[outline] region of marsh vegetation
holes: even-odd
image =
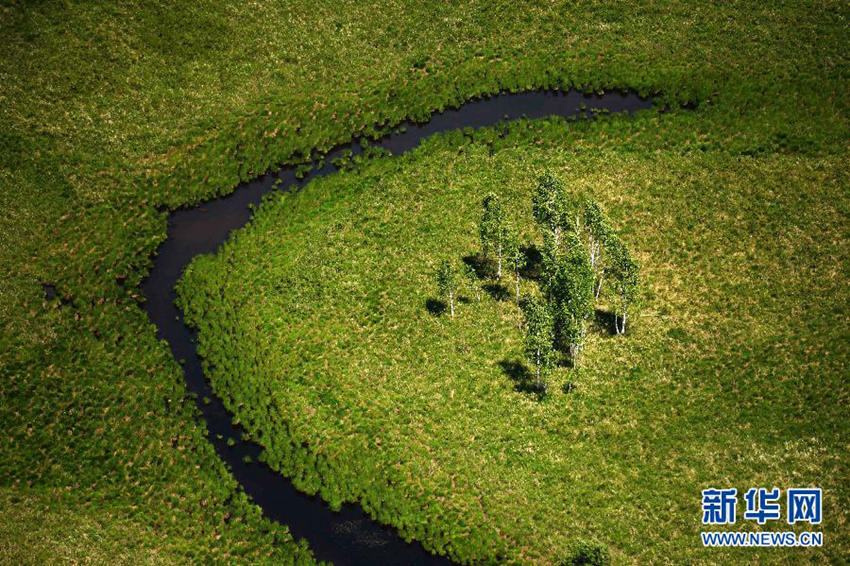
[[[207,359],[210,379],[242,423],[266,448],[263,458],[307,492],[320,494],[332,506],[356,500],[377,519],[455,559],[554,559],[580,538],[601,542],[615,558],[704,560],[703,550],[692,545],[699,526],[689,505],[663,505],[662,501],[690,501],[707,477],[722,476],[735,485],[792,475],[840,494],[843,488],[820,460],[831,456],[788,456],[787,437],[816,434],[821,442],[840,442],[832,433],[844,409],[830,404],[807,408],[799,400],[819,390],[840,390],[840,359],[818,359],[817,381],[797,382],[802,350],[838,342],[840,329],[822,323],[834,317],[832,308],[807,291],[816,280],[821,293],[838,298],[846,292],[831,267],[848,249],[825,244],[842,234],[842,161],[818,156],[801,168],[799,155],[759,157],[687,148],[693,128],[722,132],[705,114],[647,112],[633,118],[609,116],[592,123],[553,119],[435,137],[406,157],[379,159],[315,181],[296,194],[270,194],[250,224],[213,255],[196,258],[180,285],[181,305],[200,332],[199,352]],[[520,326],[525,318],[516,301],[509,261],[498,280],[497,245],[490,245],[486,262],[481,247],[482,201],[496,186],[501,209],[518,233],[525,233],[525,255],[538,259],[519,281],[521,293],[545,299],[545,248],[534,198],[544,171],[550,171],[577,194],[591,195],[642,270],[636,298],[642,308],[629,314],[624,338],[616,283],[606,278],[581,344],[579,366],[552,364],[542,400]],[[437,299],[434,272],[452,257],[454,317],[447,302],[439,317],[422,306]],[[589,233],[581,231],[581,251],[587,303],[593,304],[598,285],[590,265]],[[458,258],[490,272],[479,299]],[[624,532],[651,520],[665,525],[664,535],[647,531],[639,541]],[[823,248],[793,235],[815,229],[827,232]],[[565,246],[577,234],[564,230],[558,236]],[[598,213],[595,205],[580,208],[587,219]],[[776,342],[797,344],[779,355]],[[796,418],[776,420],[771,415],[790,411]],[[808,249],[805,273],[796,259]],[[712,459],[716,453],[735,454],[735,459]],[[787,220],[793,213],[795,232],[789,232]],[[803,319],[792,303],[807,308]],[[770,196],[771,206],[753,206]],[[543,315],[541,327],[554,329]]]
[[[699,4],[671,1],[636,7],[596,4],[286,2],[238,5],[200,3],[22,3],[1,6],[0,120],[0,419],[6,426],[0,449],[0,554],[15,562],[142,560],[245,563],[310,562],[311,553],[281,526],[263,518],[211,447],[183,382],[181,368],[142,310],[139,287],[166,232],[168,211],[226,193],[280,163],[304,164],[324,148],[490,93],[552,87],[662,93],[661,105],[696,104],[695,113],[647,114],[632,122],[605,117],[594,125],[543,121],[439,138],[411,158],[361,163],[295,197],[273,196],[255,223],[215,258],[201,258],[183,286],[184,300],[198,326],[214,386],[267,449],[266,458],[305,489],[330,501],[359,500],[374,516],[458,558],[552,559],[580,538],[601,540],[616,561],[739,560],[741,555],[695,549],[694,497],[707,483],[822,485],[828,546],[799,556],[839,560],[848,554],[848,475],[846,286],[840,266],[847,265],[848,4],[841,2]],[[438,259],[419,248],[438,234],[448,237],[445,253],[457,258],[475,248],[476,216],[467,199],[506,185],[505,202],[529,203],[534,176],[548,168],[569,186],[587,188],[617,223],[641,267],[640,315],[628,314],[627,340],[612,338],[613,312],[597,311],[590,322],[579,376],[562,367],[550,377],[550,403],[516,391],[527,377],[514,291],[494,283],[458,305],[454,322],[424,310]],[[382,217],[382,195],[394,195],[459,226],[430,221],[400,226]],[[411,245],[375,260],[364,241],[397,241],[402,228]],[[398,270],[397,258],[414,254],[424,263],[415,270]],[[753,550],[748,559],[781,562],[784,554]],[[534,269],[522,274],[520,290],[533,290]],[[347,262],[364,260],[359,275]]]

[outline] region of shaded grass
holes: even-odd
[[[848,331],[841,322],[848,291],[836,266],[847,263],[847,165],[843,157],[737,156],[721,151],[689,151],[688,137],[694,125],[714,136],[710,115],[679,114],[578,124],[555,120],[517,123],[504,138],[487,129],[469,139],[454,134],[430,140],[411,156],[382,160],[313,182],[299,194],[270,196],[247,228],[236,233],[217,255],[196,258],[180,285],[181,302],[200,331],[200,352],[210,362],[209,377],[239,418],[267,449],[263,457],[307,492],[318,492],[333,505],[358,499],[371,514],[431,548],[462,560],[554,560],[579,538],[596,538],[610,547],[617,560],[689,562],[731,559],[736,554],[700,547],[699,491],[710,486],[817,485],[825,488],[825,525],[831,542],[820,550],[747,552],[748,560],[783,561],[793,555],[838,558],[848,549],[846,472]],[[475,255],[480,197],[497,190],[530,240],[530,197],[537,172],[554,169],[573,190],[588,191],[606,207],[644,269],[643,307],[627,337],[613,337],[602,328],[591,333],[581,370],[558,367],[544,402],[524,389],[519,311],[512,301],[489,298],[456,306],[456,317],[432,317],[421,305],[434,291],[431,275],[439,260]],[[663,142],[644,134],[662,131]]]

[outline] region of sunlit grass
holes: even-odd
[[[667,431],[666,446],[684,446],[682,458],[724,470],[735,449],[699,452],[680,418],[670,429],[643,419],[663,383],[666,399],[705,390],[704,404],[721,395],[742,424],[739,441],[770,464],[764,482],[776,481],[781,459],[791,457],[794,482],[832,465],[835,477],[847,477],[846,459],[827,433],[845,434],[834,413],[843,403],[847,384],[819,387],[843,368],[842,323],[830,324],[845,295],[834,292],[832,278],[841,275],[847,233],[824,238],[809,218],[795,225],[800,209],[819,218],[823,187],[848,186],[839,157],[846,157],[847,107],[846,2],[703,4],[667,2],[646,5],[363,2],[274,3],[6,3],[0,9],[0,419],[6,426],[0,448],[0,482],[11,492],[0,521],[5,540],[19,543],[12,555],[99,561],[129,529],[144,549],[127,560],[169,556],[197,563],[308,560],[309,555],[246,500],[194,421],[178,365],[139,307],[139,285],[166,230],[165,211],[228,191],[277,163],[302,161],[311,151],[481,95],[498,91],[571,86],[588,91],[617,88],[660,94],[665,102],[700,102],[700,114],[671,121],[645,117],[634,131],[601,131],[563,142],[512,155],[507,147],[492,162],[435,152],[432,173],[419,173],[417,205],[427,210],[441,171],[455,167],[476,191],[495,168],[520,184],[509,188],[497,177],[487,183],[520,196],[533,163],[556,166],[572,181],[587,179],[629,231],[651,282],[648,306],[631,342],[592,335],[594,355],[569,401],[583,409],[570,421],[580,462],[593,459],[587,440],[628,431]],[[736,211],[757,201],[736,199],[731,187],[760,191],[757,199],[796,198],[770,221],[788,225],[764,240],[785,263],[805,246],[797,270],[781,269],[781,283],[795,292],[783,296],[762,276],[776,270],[762,253],[761,223],[738,224]],[[714,209],[738,254],[727,258],[708,235],[700,210],[690,208],[687,230],[663,199]],[[630,370],[637,344],[699,361],[684,378],[657,360],[648,374]],[[435,379],[421,405],[426,423],[431,406],[449,407],[477,391],[430,372]],[[611,542],[622,558],[637,527],[608,529],[600,515],[581,523],[577,514],[566,525]],[[761,428],[798,423],[797,417],[762,409],[776,402],[806,414],[823,411],[823,420],[800,419],[799,435],[773,433],[774,443],[761,446]],[[633,395],[634,412],[591,413],[618,396],[627,381],[653,383],[653,395]],[[532,411],[544,406],[513,392],[498,369],[486,365],[490,394]],[[526,542],[530,555],[553,552],[574,534],[563,525]],[[53,554],[33,535],[53,528],[71,534],[73,553]],[[512,305],[485,304],[478,315],[502,328],[516,319]],[[54,489],[63,490],[48,513],[25,512],[18,503]],[[610,167],[601,156],[579,177],[577,153],[617,147]],[[638,478],[570,467],[576,478],[605,478],[621,487]],[[491,507],[508,509],[526,496],[490,488]],[[433,349],[453,331],[440,320],[425,319],[435,331],[422,345]],[[395,379],[398,400],[421,395],[421,381]],[[380,317],[388,298],[366,294],[363,317]],[[489,339],[483,332],[450,352],[454,363]],[[823,215],[834,228],[847,213],[839,193]],[[489,553],[497,539],[517,553],[513,539],[488,527],[481,533]],[[682,473],[696,486],[698,470],[659,460],[652,467]],[[376,470],[351,468],[339,483],[350,488]],[[597,454],[612,470],[630,466],[624,454]],[[41,282],[54,284],[65,305],[45,300]],[[310,469],[310,460],[295,448],[289,469]],[[518,467],[501,478],[506,486],[529,481]],[[455,415],[460,428],[490,411],[484,404],[476,414]],[[691,238],[667,242],[649,237],[668,230]],[[698,159],[677,153],[728,151],[728,156]],[[594,363],[624,367],[625,377],[593,369]],[[104,544],[81,545],[77,532],[103,537]],[[669,517],[691,517],[691,498],[681,504]],[[282,343],[295,344],[300,335],[261,333]],[[80,531],[56,526],[82,512]],[[304,292],[305,310],[321,302],[322,294]],[[398,434],[425,428],[417,414]],[[351,348],[371,337],[355,325]],[[721,322],[728,332],[718,346],[710,339]],[[471,305],[464,305],[458,325],[472,324]],[[315,437],[324,425],[296,430],[300,437]],[[415,524],[436,512],[405,511]],[[507,333],[497,353],[512,349],[516,337]],[[344,489],[329,486],[324,495],[336,503]],[[449,244],[465,250],[471,242],[456,234]],[[316,490],[318,480],[308,473],[298,483]],[[729,205],[711,200],[718,182]],[[757,392],[743,385],[764,382],[779,384]],[[698,190],[679,185],[678,178],[698,179]],[[627,499],[623,504],[631,512],[649,502]],[[663,557],[660,543],[639,552]],[[377,182],[368,180],[361,193],[373,195]],[[642,182],[628,194],[619,189],[629,181]],[[534,132],[516,143],[536,145]],[[354,182],[350,176],[322,188]],[[350,289],[369,285],[351,278]],[[668,152],[654,165],[655,150]],[[310,401],[320,408],[331,396]]]
[[[722,152],[656,150],[654,142],[622,145],[653,124],[667,130],[672,145],[694,124],[689,116],[647,116],[572,127],[564,122],[531,122],[502,140],[482,131],[474,144],[459,137],[434,140],[411,157],[384,160],[315,182],[297,195],[277,195],[264,204],[250,226],[236,234],[217,256],[198,258],[180,288],[192,320],[201,328],[200,350],[210,363],[209,376],[243,423],[267,448],[267,459],[307,491],[321,493],[330,503],[358,499],[377,517],[430,546],[459,558],[556,559],[576,537],[603,540],[620,560],[717,560],[723,553],[699,545],[699,491],[709,486],[818,485],[825,488],[832,544],[819,552],[835,557],[847,546],[844,504],[848,490],[834,470],[847,467],[840,454],[845,441],[847,336],[838,306],[848,300],[837,266],[847,261],[843,159],[773,155],[745,158]],[[605,206],[643,268],[643,306],[627,336],[615,338],[608,327],[595,325],[580,369],[558,368],[545,401],[520,390],[507,367],[523,361],[518,308],[509,300],[461,300],[455,317],[433,315],[425,306],[437,293],[432,276],[439,261],[476,253],[481,196],[495,190],[517,221],[530,218],[531,192],[538,172],[552,169],[574,190],[589,193]],[[529,220],[524,226],[528,241],[539,238]],[[775,553],[761,552],[761,560],[785,559]]]

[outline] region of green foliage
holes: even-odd
[[[525,354],[535,373],[537,387],[545,394],[547,392],[546,373],[556,360],[554,348],[554,331],[552,311],[548,303],[533,295],[528,295],[522,303],[524,317],[525,337]]]
[[[554,290],[552,286],[563,263],[564,259],[564,250],[560,243],[556,240],[554,231],[544,230],[542,235],[543,239],[543,245],[541,253],[541,275],[540,282],[542,291],[550,301]]]
[[[573,364],[577,365],[579,356],[587,331],[587,322],[593,312],[594,304],[594,279],[587,252],[574,232],[569,232],[564,236],[566,253],[558,259],[547,288],[550,292],[550,299],[555,316],[558,342],[568,348]]]
[[[515,227],[510,223],[505,223],[504,230],[504,256],[511,266],[513,271],[515,287],[515,299],[518,305],[520,301],[520,293],[521,271],[525,264],[525,254],[522,248],[519,235]]]
[[[566,221],[569,203],[565,188],[561,179],[548,171],[539,177],[533,195],[532,215],[544,231],[554,235],[556,244],[560,232]]]
[[[583,224],[591,238],[599,244],[605,241],[607,235],[611,233],[612,229],[609,221],[601,206],[597,201],[590,199],[584,199],[583,203]]]
[[[583,205],[583,225],[585,230],[590,264],[594,277],[594,296],[598,299],[602,287],[605,270],[603,252],[608,245],[608,240],[613,234],[613,229],[607,216],[599,203],[591,199],[585,199]]]
[[[612,278],[612,299],[615,315],[615,329],[618,334],[625,334],[629,307],[633,307],[637,298],[638,280],[638,267],[627,247],[620,238],[612,236],[608,239],[607,251],[609,258],[609,266],[608,270]]]
[[[610,555],[606,547],[598,543],[584,540],[579,540],[571,546],[569,553],[566,557],[559,562],[559,566],[608,566],[610,563]]]
[[[552,173],[548,173],[539,178],[532,200],[532,211],[543,233],[542,267],[541,289],[548,300],[554,313],[556,341],[560,348],[568,351],[574,367],[578,364],[579,357],[587,331],[587,324],[592,315],[605,270],[601,251],[614,236],[613,229],[601,206],[592,199],[566,194],[562,181]],[[631,300],[635,296],[634,290],[630,288],[628,295]],[[620,247],[625,249],[625,245],[618,239]]]
[[[479,227],[479,234],[482,246],[482,250],[484,258],[488,257],[491,250],[495,252],[497,261],[497,268],[496,277],[501,279],[502,261],[504,251],[505,229],[505,219],[500,200],[498,196],[493,193],[489,193],[482,201],[482,215]]]

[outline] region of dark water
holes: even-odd
[[[231,417],[206,380],[195,347],[195,332],[184,325],[182,314],[175,305],[175,285],[186,266],[195,255],[215,251],[232,231],[243,226],[251,216],[249,205],[259,203],[263,194],[274,189],[273,184],[278,178],[284,182],[279,186],[302,185],[314,177],[327,174],[337,170],[330,162],[348,148],[358,154],[360,147],[356,140],[349,145],[338,147],[325,157],[326,165],[298,181],[293,167],[288,167],[242,184],[231,195],[209,201],[193,208],[174,211],[169,215],[167,239],[159,248],[151,272],[141,287],[147,300],[145,307],[161,338],[167,341],[176,359],[183,359],[187,390],[197,395],[199,408],[207,424],[208,437],[244,489],[270,519],[288,525],[293,535],[308,541],[317,558],[339,564],[403,564],[407,565],[448,563],[447,559],[429,554],[420,544],[404,542],[394,530],[374,521],[357,505],[345,505],[340,512],[332,511],[321,499],[298,492],[287,479],[256,461],[262,449],[254,443],[242,441],[239,428],[232,425]],[[576,92],[535,91],[517,94],[504,94],[468,102],[458,109],[434,114],[426,124],[405,123],[405,132],[389,134],[375,143],[396,155],[410,150],[431,134],[469,127],[476,128],[522,117],[534,118],[556,115],[565,117],[579,115],[595,108],[606,108],[614,112],[651,108],[652,102],[632,94],[584,95]],[[247,454],[255,463],[247,464],[242,460]],[[228,437],[237,441],[234,446],[227,446]]]

